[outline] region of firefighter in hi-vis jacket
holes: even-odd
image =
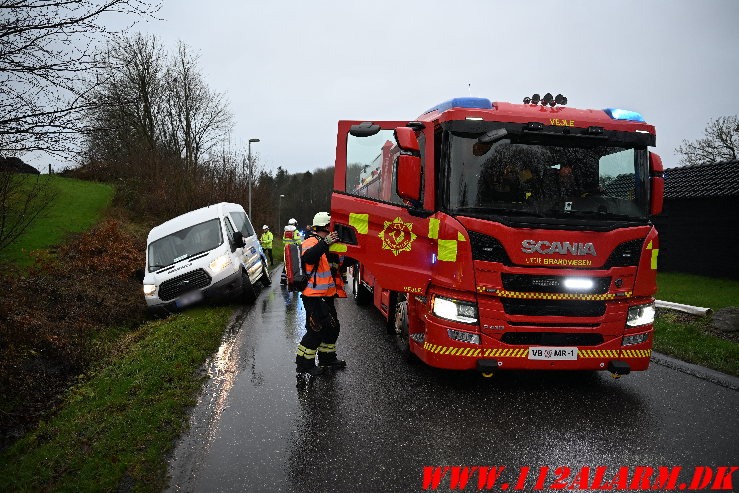
[[[340,327],[334,303],[336,297],[345,298],[344,284],[340,270],[340,261],[337,254],[329,252],[329,246],[338,241],[338,233],[329,231],[330,215],[326,212],[319,212],[313,218],[312,231],[302,243],[302,260],[305,267],[304,271],[308,277],[308,284],[301,294],[306,313],[306,332],[297,348],[296,363],[296,371],[314,376],[322,373],[324,368],[339,369],[345,368],[346,362],[337,358],[336,351],[336,342],[339,335]],[[314,362],[318,355],[318,367]]]

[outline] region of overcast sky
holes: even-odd
[[[333,165],[338,119],[381,120],[411,120],[440,101],[469,94],[497,101],[519,102],[531,93],[562,93],[569,98],[569,106],[583,108],[621,107],[638,111],[657,129],[657,149],[668,168],[679,164],[674,149],[685,139],[697,139],[711,118],[739,113],[739,0],[656,0],[604,1],[582,0],[541,1],[407,0],[339,1],[165,0],[157,20],[137,25],[138,30],[156,35],[172,52],[180,39],[200,54],[201,71],[212,89],[226,94],[236,121],[232,144],[243,147],[249,138],[262,139],[251,147],[266,168],[281,166],[294,173]]]

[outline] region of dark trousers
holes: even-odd
[[[336,360],[336,343],[340,330],[338,319],[333,297],[310,297],[301,295],[306,312],[306,333],[301,340],[297,350],[296,363],[300,368],[309,368],[315,365],[315,356],[318,355],[319,364],[326,364]],[[320,318],[325,314],[326,308],[336,323],[328,324],[318,331],[313,329],[310,322],[311,318]]]
[[[268,257],[270,266],[271,266],[274,264],[273,259],[273,255],[271,247],[270,249],[264,249],[264,250]]]

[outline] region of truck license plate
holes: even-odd
[[[203,297],[201,291],[192,291],[194,292],[187,293],[175,301],[176,307],[181,308],[200,301]]]
[[[528,359],[533,360],[577,360],[578,351],[578,347],[529,347]]]

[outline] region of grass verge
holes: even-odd
[[[713,278],[690,274],[674,273],[658,273],[657,282],[658,288],[657,299],[673,302],[711,308],[715,310],[726,307],[739,305],[739,282],[734,280]]]
[[[655,336],[654,349],[682,360],[697,364],[739,377],[739,336],[719,332],[711,326],[711,317],[696,317],[678,312],[666,310],[659,310],[655,323]],[[711,308],[715,310],[729,306],[737,306],[739,302],[739,282],[726,279],[716,279],[696,275],[676,273],[659,273],[657,298],[661,300]]]
[[[43,249],[60,243],[66,234],[86,231],[99,221],[103,211],[111,204],[115,188],[111,185],[49,175],[40,175],[39,180],[51,187],[55,194],[54,200],[31,225],[20,238],[0,253],[0,261],[9,262],[21,267],[28,267],[34,262],[29,253],[34,250]]]
[[[193,405],[203,377],[198,375],[198,370],[209,356],[218,348],[223,331],[233,311],[232,306],[198,308],[166,319],[145,324],[134,334],[129,336],[130,348],[110,364],[103,367],[87,380],[71,389],[56,414],[0,455],[0,491],[110,491],[115,490],[160,491],[166,484],[166,458],[186,421],[188,407]]]

